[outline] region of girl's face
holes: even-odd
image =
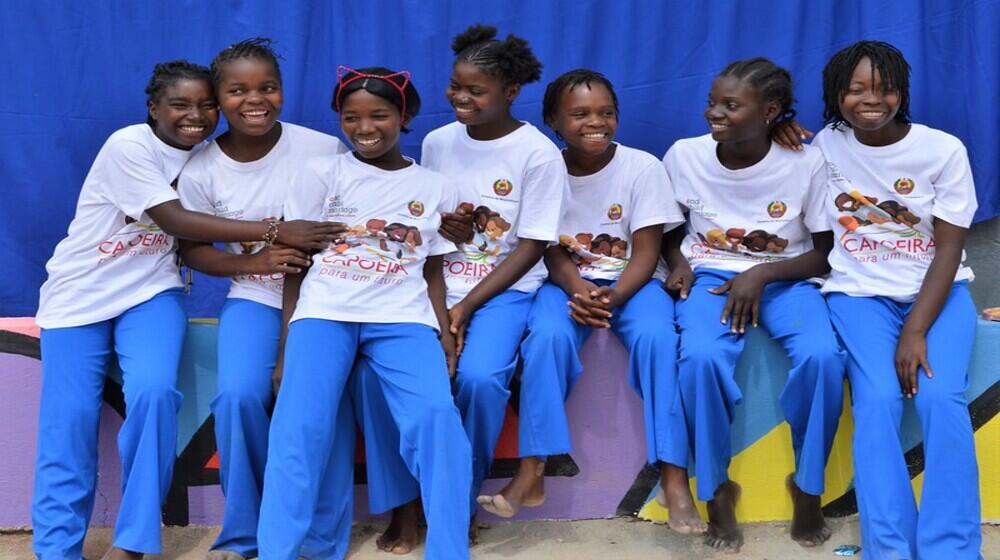
[[[179,79],[164,89],[158,100],[148,103],[149,116],[154,120],[154,133],[164,142],[173,147],[186,150],[202,142],[209,137],[218,124],[218,109],[215,94],[208,79]]]
[[[281,112],[283,104],[283,94],[280,79],[276,68],[270,62],[254,58],[240,58],[227,63],[223,66],[218,88],[219,103],[230,129],[249,136],[261,136],[270,131],[276,122]]]
[[[445,96],[455,111],[456,119],[462,124],[475,126],[495,121],[505,116],[509,111],[510,105],[519,92],[520,86],[516,85],[505,86],[500,80],[489,75],[471,63],[460,61],[455,64]]]
[[[565,88],[559,95],[555,114],[550,124],[557,133],[561,135],[570,148],[590,155],[599,155],[605,153],[613,140],[617,129],[617,114],[611,93],[604,84],[595,82]]]
[[[398,108],[387,100],[362,89],[353,92],[343,99],[340,114],[341,130],[360,156],[371,161],[385,155],[398,146],[401,128],[408,124],[408,119],[402,119]]]
[[[714,80],[704,113],[709,125],[713,139],[719,142],[741,142],[754,140],[768,136],[770,129],[769,121],[773,121],[777,115],[779,107],[775,101],[764,103],[752,86],[733,76],[720,76]]]
[[[881,75],[877,69],[873,69],[871,61],[867,56],[859,61],[853,72],[847,91],[842,93],[839,106],[841,114],[844,118],[855,130],[868,131],[878,130],[893,122],[898,112],[900,104],[900,96],[897,89],[885,90]]]

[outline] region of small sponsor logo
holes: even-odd
[[[424,206],[422,202],[417,200],[413,200],[408,203],[408,209],[410,214],[415,217],[419,217],[423,215],[424,211]]]
[[[614,221],[620,220],[622,218],[623,210],[622,206],[618,203],[613,203],[609,208],[607,214],[608,218]]]
[[[767,212],[770,217],[775,219],[780,218],[786,213],[787,209],[787,204],[782,201],[772,201],[767,208]]]
[[[493,191],[499,196],[505,197],[511,193],[513,189],[513,185],[509,180],[503,179],[497,179],[493,184]]]
[[[898,193],[902,195],[907,195],[911,193],[915,188],[915,184],[913,180],[909,178],[899,178],[893,183],[894,190]]]

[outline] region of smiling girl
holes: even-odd
[[[147,87],[148,122],[126,127],[113,133],[99,152],[82,187],[74,219],[47,266],[49,277],[41,289],[37,322],[41,330],[42,382],[36,474],[32,511],[34,549],[39,558],[79,558],[94,501],[97,467],[97,440],[102,394],[109,364],[115,357],[122,372],[126,414],[118,439],[122,468],[122,499],[110,558],[141,558],[144,553],[160,553],[160,507],[169,489],[175,457],[177,414],[182,396],[174,387],[186,326],[181,282],[173,249],[175,236],[201,240],[279,242],[304,249],[325,246],[339,230],[335,225],[309,222],[246,222],[219,218],[183,209],[172,186],[183,166],[217,125],[217,103],[207,68],[182,61],[157,64]]]
[[[808,280],[825,274],[829,268],[825,258],[834,242],[823,211],[826,177],[823,155],[813,148],[798,152],[777,148],[770,137],[775,124],[794,116],[791,78],[787,71],[760,57],[731,63],[713,81],[704,113],[711,134],[675,142],[663,159],[679,203],[688,211],[688,225],[665,234],[662,250],[671,272],[664,286],[678,297],[676,318],[680,333],[679,378],[683,405],[691,435],[698,497],[708,501],[709,524],[706,543],[716,548],[738,551],[744,541],[734,515],[741,488],[728,478],[732,410],[742,399],[742,390],[734,381],[735,366],[743,350],[746,329],[761,326],[783,346],[792,364],[779,404],[791,428],[796,471],[786,479],[794,507],[791,537],[804,546],[818,546],[830,536],[820,509],[825,467],[842,409],[845,356],[832,331],[828,310],[816,284]]]
[[[458,196],[446,178],[419,165],[400,154],[399,137],[419,110],[420,99],[406,72],[394,72],[384,68],[342,69],[332,101],[344,135],[356,150],[352,153],[312,159],[295,178],[283,209],[287,217],[347,222],[350,228],[338,242],[317,254],[307,274],[286,277],[283,292],[283,319],[287,326],[279,368],[282,380],[272,420],[258,536],[261,558],[288,559],[317,556],[302,544],[309,528],[315,524],[317,503],[351,494],[353,485],[325,479],[328,470],[353,467],[353,453],[337,453],[342,438],[353,443],[354,427],[335,423],[349,373],[356,361],[363,363],[379,385],[390,415],[380,430],[391,426],[399,433],[396,455],[401,455],[408,475],[418,480],[428,523],[426,559],[468,559],[467,525],[469,516],[467,490],[470,483],[470,449],[451,395],[447,362],[454,359],[455,339],[449,335],[442,256],[455,248],[438,234],[442,213],[458,207]]]
[[[218,392],[211,405],[220,460],[220,481],[226,500],[221,531],[209,555],[209,559],[245,558],[257,555],[256,536],[273,397],[271,377],[277,359],[281,325],[281,297],[284,274],[297,274],[310,265],[308,254],[289,247],[259,243],[229,243],[223,251],[207,243],[181,241],[181,255],[187,266],[211,275],[232,277],[230,291],[219,316],[218,355]],[[229,127],[185,166],[177,185],[183,206],[202,212],[235,219],[257,221],[282,217],[290,176],[311,157],[332,156],[347,150],[337,138],[279,120],[284,100],[280,68],[269,38],[256,38],[234,43],[220,52],[210,66],[220,105]],[[320,519],[315,537],[309,548],[320,551],[345,550],[349,536],[352,502],[348,493],[330,507],[332,519]],[[344,468],[327,476],[353,481],[353,469]],[[341,419],[352,424],[349,403]],[[352,446],[334,450],[342,455],[353,452]]]

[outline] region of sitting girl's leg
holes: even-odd
[[[817,286],[809,281],[773,283],[767,287],[761,300],[761,321],[772,337],[780,343],[791,360],[792,366],[780,399],[783,414],[791,429],[796,471],[789,482],[794,508],[791,537],[806,546],[815,546],[829,539],[830,532],[823,519],[820,499],[825,487],[824,473],[843,407],[843,387],[845,374],[846,354],[840,347],[830,322],[828,307]]]
[[[178,289],[162,292],[148,301],[130,309],[114,320],[114,344],[123,377],[123,390],[126,406],[126,417],[118,436],[118,444],[122,465],[122,500],[115,528],[114,546],[122,550],[151,554],[160,554],[161,507],[169,492],[176,455],[177,429],[177,416],[183,397],[175,387],[187,324],[182,291]]]
[[[543,471],[546,456],[571,452],[571,442],[564,401],[582,372],[578,351],[592,330],[573,321],[568,314],[569,295],[555,284],[546,283],[537,291],[528,316],[527,335],[521,346],[523,361],[519,407],[519,454],[522,458],[518,473],[500,493],[494,496],[480,496],[478,502],[487,511],[503,517],[512,517],[521,506],[538,506],[544,501]]]
[[[226,301],[220,314],[218,334],[218,392],[211,405],[215,423],[215,434],[220,462],[220,480],[225,499],[222,529],[211,550],[234,551],[247,558],[257,555],[256,537],[267,450],[270,411],[273,405],[272,373],[276,363],[281,327],[281,309],[244,299],[232,298]]]
[[[686,472],[689,452],[688,434],[677,378],[677,354],[678,338],[674,321],[674,301],[663,291],[660,280],[652,279],[615,312],[611,325],[628,350],[629,381],[634,390],[642,396],[648,464],[660,464],[662,473],[661,482],[669,511],[671,528],[682,533],[703,533],[707,527],[695,509]]]
[[[738,550],[744,540],[735,520],[735,504],[739,495],[739,487],[728,479],[728,468],[731,458],[730,434],[734,408],[742,399],[742,393],[734,378],[736,364],[744,346],[744,337],[730,333],[729,325],[720,323],[726,297],[708,292],[726,282],[734,273],[708,269],[700,269],[695,271],[695,281],[687,299],[676,303],[676,316],[680,334],[678,376],[684,412],[694,457],[698,498],[709,501],[709,523],[707,541],[712,547]]]
[[[359,342],[359,324],[319,319],[301,319],[290,323],[285,346],[283,378],[272,418],[258,533],[259,556],[263,558],[295,560],[313,522],[324,478],[333,449],[337,446],[337,420],[347,379],[353,365]],[[353,464],[353,453],[338,459]],[[339,489],[341,493],[353,492],[351,487]]]
[[[926,336],[928,360],[934,377],[928,378],[922,370],[918,371],[918,393],[914,399],[924,438],[924,479],[917,524],[917,557],[922,558],[978,559],[982,540],[978,475],[973,433],[965,394],[968,384],[968,371],[976,327],[976,310],[965,282],[954,285],[945,304]]]
[[[112,345],[112,320],[78,327],[43,329],[41,333],[42,374],[35,477],[32,504],[33,552],[42,560],[80,557],[93,506],[97,472],[98,433],[102,397]]]
[[[883,297],[854,297],[839,293],[830,293],[827,298],[831,320],[848,354],[848,375],[851,385],[852,407],[855,426],[853,442],[854,483],[860,517],[862,548],[873,558],[916,558],[916,533],[917,511],[900,437],[903,397],[894,366],[894,356],[899,333],[905,318],[904,305]]]
[[[361,331],[362,352],[381,382],[386,400],[400,434],[400,453],[411,474],[418,479],[428,527],[425,557],[429,559],[468,559],[468,527],[470,512],[467,499],[471,482],[471,450],[451,395],[449,379],[444,355],[433,329],[420,324],[400,323],[396,324],[363,324]]]

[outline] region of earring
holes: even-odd
[[[562,135],[558,132],[555,132],[555,135],[559,141],[564,141],[564,139]]]
[[[766,119],[766,125],[770,126],[769,125],[771,124],[771,120],[770,119]]]

